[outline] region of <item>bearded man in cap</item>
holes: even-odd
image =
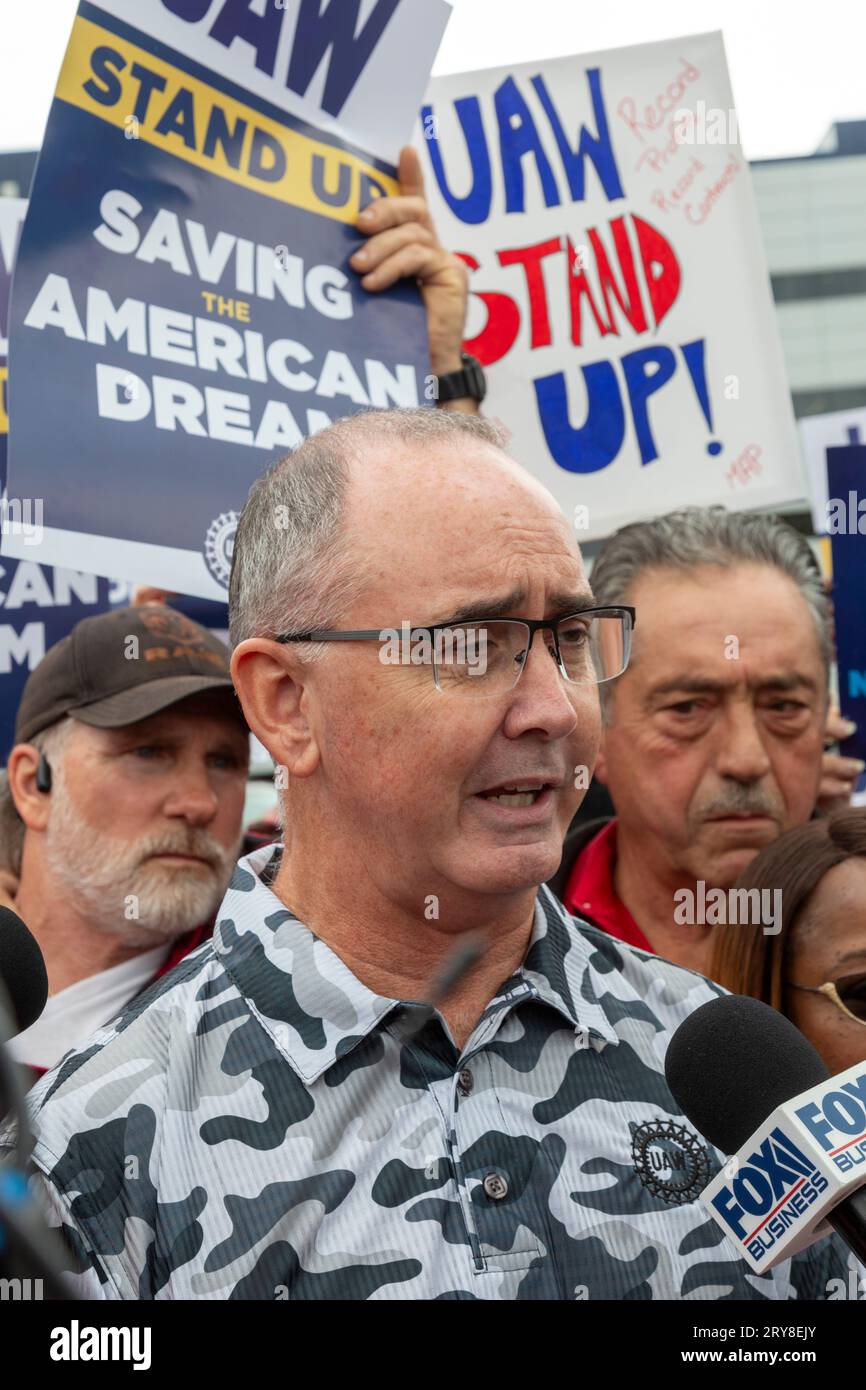
[[[15,742],[0,787],[0,827],[3,867],[17,879],[15,905],[44,952],[50,995],[41,1019],[11,1042],[14,1057],[41,1072],[116,1016],[130,1000],[202,942],[226,888],[239,847],[248,762],[249,734],[230,680],[227,648],[212,633],[164,604],[147,604],[86,618],[49,651],[27,680],[17,717]]]

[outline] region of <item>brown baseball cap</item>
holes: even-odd
[[[26,682],[17,715],[15,742],[25,742],[67,714],[86,724],[106,728],[122,727],[146,718],[191,695],[212,690],[233,691],[227,646],[214,634],[177,611],[160,603],[119,609],[85,618],[66,636],[50,648]],[[242,721],[242,710],[234,695],[231,704]]]

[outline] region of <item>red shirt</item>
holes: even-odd
[[[642,950],[653,953],[653,949],[625,905],[616,894],[613,879],[616,856],[617,821],[615,817],[588,842],[577,858],[570,874],[564,894],[564,903],[568,911],[577,916],[587,915],[610,935]]]
[[[161,978],[177,965],[188,954],[197,948],[212,935],[214,922],[213,921],[193,929],[176,940],[167,958],[154,977],[154,981]]]

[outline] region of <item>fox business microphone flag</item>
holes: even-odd
[[[363,239],[352,227],[358,211],[374,197],[397,192],[396,159],[412,125],[450,9],[444,0],[292,0],[260,7],[243,0],[103,0],[79,6],[55,93],[21,241],[11,307],[9,488],[13,493],[44,498],[44,534],[39,559],[214,599],[225,599],[236,519],[251,484],[269,463],[332,420],[364,407],[424,404],[430,390],[424,312],[414,284],[370,296],[347,266]],[[19,537],[6,535],[3,552],[22,556]]]
[[[687,504],[758,508],[805,496],[794,421],[748,167],[742,154],[721,34],[708,34],[592,54],[432,79],[415,132],[439,237],[470,266],[472,295],[466,348],[486,365],[489,388],[486,409],[508,428],[515,454],[552,490],[585,539],[607,535],[619,525]]]

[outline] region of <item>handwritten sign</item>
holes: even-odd
[[[429,85],[416,135],[441,238],[470,266],[473,305],[466,348],[485,364],[490,388],[485,408],[508,426],[513,453],[549,486],[586,537],[603,536],[621,524],[688,503],[757,508],[804,496],[793,417],[748,169],[742,155],[721,36],[712,34],[583,56],[438,78]]]

